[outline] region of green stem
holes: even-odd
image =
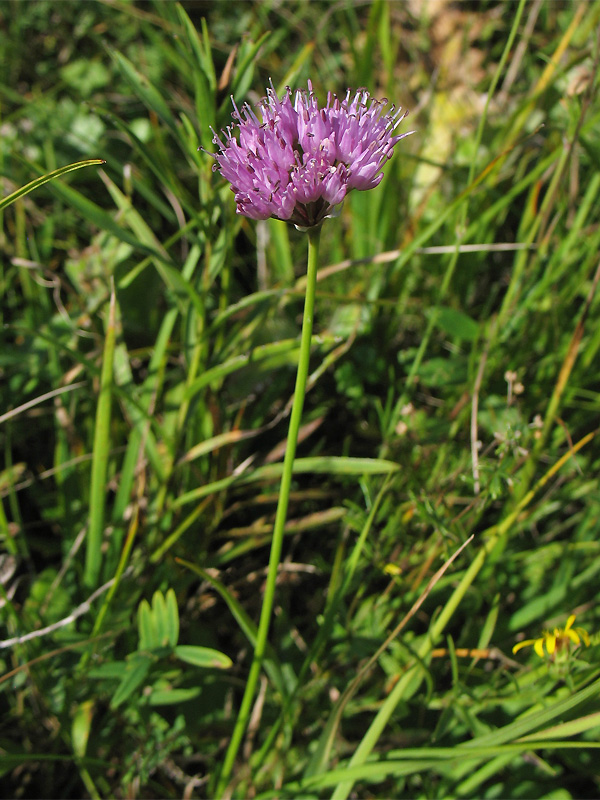
[[[214,792],[215,797],[221,797],[229,781],[238,751],[247,726],[264,656],[273,608],[277,575],[281,555],[296,448],[302,413],[309,366],[320,235],[320,226],[308,230],[308,260],[305,302],[299,359],[294,397],[289,426],[288,436],[271,547],[268,570],[253,659],[237,719]]]
[[[97,405],[90,487],[89,516],[89,528],[87,533],[84,584],[87,588],[92,589],[97,587],[101,569],[102,554],[101,549],[104,526],[106,499],[106,484],[110,447],[110,431],[113,377],[116,335],[116,298],[114,284],[111,278],[111,292],[100,382],[100,391]]]

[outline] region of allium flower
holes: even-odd
[[[280,101],[271,85],[259,107],[261,120],[247,103],[240,112],[234,102],[236,126],[223,131],[223,139],[215,134],[213,141],[221,149],[213,157],[220,172],[231,184],[239,213],[254,219],[278,218],[306,228],[320,224],[323,219],[336,214],[337,208],[351,189],[365,190],[376,187],[383,177],[381,169],[392,155],[395,145],[408,134],[392,135],[407,113],[393,107],[386,113],[387,100],[373,100],[365,89],[359,89],[351,99],[350,89],[342,101],[329,92],[326,107],[320,109],[310,81],[307,90],[297,90],[293,96],[289,87]],[[239,128],[239,141],[234,133]]]
[[[590,639],[589,635],[585,629],[580,627],[572,627],[575,620],[575,615],[570,615],[564,628],[556,628],[551,632],[545,630],[540,638],[525,640],[517,644],[513,648],[513,653],[517,652],[524,647],[533,645],[536,654],[541,658],[545,657],[544,646],[549,656],[554,658],[555,654],[559,654],[563,651],[569,652],[571,645],[579,646],[582,642],[586,646],[590,646]]]

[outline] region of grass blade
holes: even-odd
[[[95,425],[93,454],[90,489],[89,527],[86,539],[86,553],[84,577],[85,587],[93,588],[97,585],[100,574],[102,557],[101,551],[106,502],[106,484],[109,454],[111,445],[110,429],[116,328],[115,321],[116,297],[113,283],[111,293],[106,330],[106,334]]]
[[[80,162],[76,162],[59,168],[34,180],[5,197],[0,200],[0,212],[12,203],[43,185],[70,172],[89,166],[97,166],[105,163],[104,159],[89,159]]]

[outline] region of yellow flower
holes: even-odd
[[[530,639],[520,642],[513,647],[513,655],[519,650],[527,646],[533,645],[536,654],[541,658],[545,657],[544,646],[547,652],[553,659],[555,653],[558,654],[562,651],[570,651],[571,643],[578,647],[583,642],[586,646],[590,646],[590,638],[586,630],[580,627],[572,627],[575,620],[575,615],[570,615],[564,628],[556,628],[552,631],[544,631],[541,637],[536,639]]]
[[[388,563],[384,568],[384,573],[388,575],[397,576],[402,573],[402,569],[397,565],[392,563]]]

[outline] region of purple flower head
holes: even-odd
[[[289,221],[302,228],[318,225],[325,218],[336,214],[336,208],[352,189],[365,190],[377,186],[383,177],[381,170],[397,143],[409,134],[392,135],[407,113],[393,107],[386,113],[387,100],[373,100],[365,89],[359,89],[351,99],[350,89],[342,101],[329,92],[326,107],[320,109],[311,84],[308,80],[308,90],[296,90],[293,96],[288,86],[283,98],[279,100],[272,86],[259,106],[261,120],[247,103],[240,112],[234,103],[234,117],[239,136],[229,127],[213,140],[219,147],[214,166],[231,184],[239,213],[254,219],[276,218]]]

